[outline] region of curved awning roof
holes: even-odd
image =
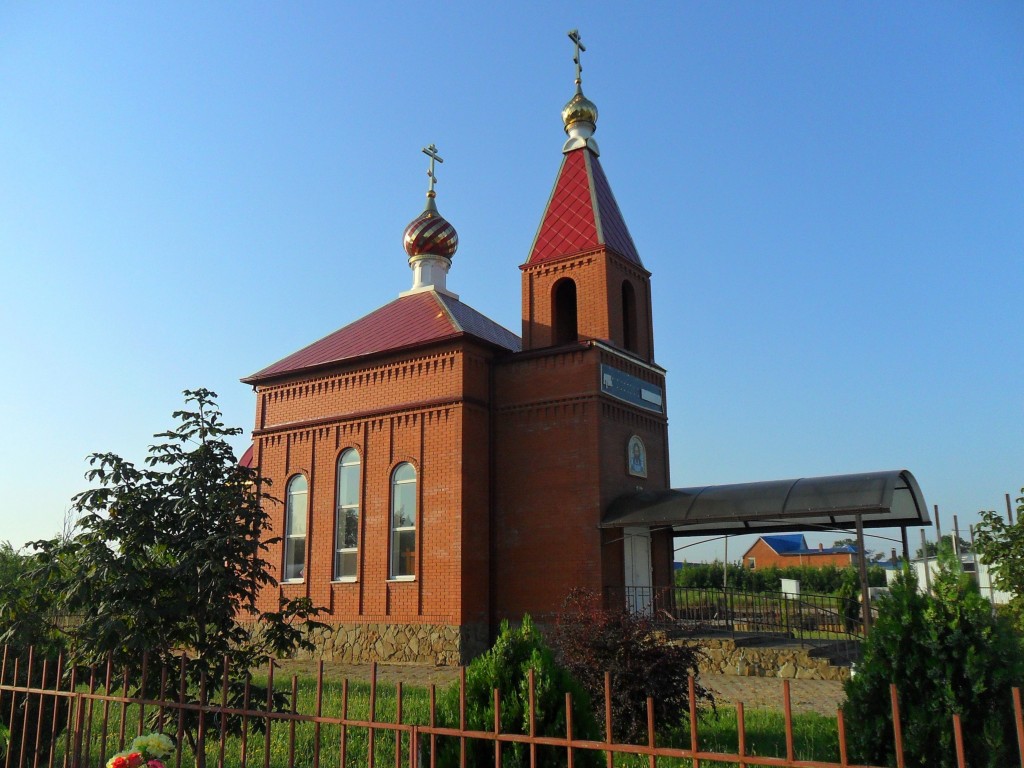
[[[923,495],[913,475],[907,469],[878,472],[688,488],[630,494],[618,498],[609,507],[602,521],[602,527],[644,526],[673,528],[677,535],[701,535],[854,528],[859,515],[865,528],[920,526],[931,525]]]

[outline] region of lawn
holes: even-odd
[[[367,727],[274,720],[268,734],[257,729],[256,720],[245,725],[244,752],[242,734],[228,735],[223,745],[225,766],[278,768],[314,765],[314,744],[319,734],[319,766],[337,766],[343,740],[348,765],[367,766],[370,740]],[[836,718],[810,713],[794,715],[794,752],[798,760],[839,761]],[[786,739],[782,712],[749,709],[745,715],[747,756],[786,756]],[[97,701],[84,720],[93,727],[82,742],[91,745],[90,765],[101,765],[121,747],[122,704],[110,704],[105,738],[102,729],[104,703]],[[716,713],[705,712],[698,722],[699,746],[702,751],[736,754],[739,742],[736,709],[721,705]],[[422,688],[402,687],[401,723],[429,723],[429,690]],[[349,684],[347,717],[364,721],[370,717],[370,685],[358,682]],[[395,685],[377,684],[375,707],[377,720],[394,723],[398,709]],[[374,763],[383,766],[395,765],[396,733],[387,730],[375,732],[373,740]],[[297,680],[295,711],[310,715],[317,711],[316,678],[302,677]],[[658,732],[658,746],[688,747],[690,743],[689,721],[684,712],[678,724]],[[342,683],[324,681],[321,711],[325,717],[342,716]],[[211,715],[207,721],[207,764],[213,766],[219,763],[221,748],[219,722]],[[122,711],[129,742],[140,715],[136,705],[129,705]],[[614,764],[623,768],[648,766],[648,759],[642,756],[618,755]],[[180,750],[181,765],[192,766],[196,761],[187,743]],[[658,766],[689,766],[689,760],[660,758]],[[408,764],[409,735],[401,737],[402,764]],[[430,739],[425,737],[422,756],[429,757]],[[702,765],[737,765],[733,762],[718,763],[702,761]],[[173,720],[164,729],[173,733],[175,724]],[[604,766],[603,753],[596,762]],[[175,766],[174,758],[168,762],[168,768]]]

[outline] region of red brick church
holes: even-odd
[[[448,289],[448,271],[456,263],[457,233],[438,211],[433,185],[436,148],[429,147],[431,178],[424,211],[405,228],[404,241],[413,283],[392,302],[243,379],[256,390],[256,416],[251,460],[270,480],[282,504],[272,513],[279,542],[267,553],[280,582],[261,596],[264,608],[275,608],[279,594],[311,597],[334,631],[320,640],[325,654],[337,658],[458,663],[483,650],[501,619],[550,615],[573,586],[588,587],[621,604],[627,588],[671,583],[672,529],[600,527],[607,506],[623,493],[669,489],[665,372],[654,361],[650,281],[601,165],[596,140],[597,107],[583,95],[577,68],[576,93],[561,112],[566,134],[560,169],[521,273],[522,338],[494,322]]]

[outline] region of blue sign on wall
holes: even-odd
[[[664,400],[662,388],[605,364],[601,364],[601,391],[617,399],[659,414],[664,414]]]

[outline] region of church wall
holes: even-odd
[[[339,371],[312,379],[259,388],[257,417],[264,428],[255,431],[257,461],[264,475],[273,481],[272,494],[284,500],[288,478],[301,471],[309,482],[305,580],[264,589],[260,597],[261,609],[276,609],[278,593],[290,597],[308,596],[326,612],[320,619],[332,625],[356,650],[348,649],[330,637],[317,639],[328,655],[345,658],[351,653],[373,659],[384,648],[397,659],[455,663],[482,649],[487,630],[488,452],[477,447],[487,444],[490,419],[486,402],[476,401],[489,395],[488,353],[448,347],[409,361],[393,360],[359,370]],[[358,573],[356,581],[333,581],[335,483],[338,457],[349,446],[359,451],[361,492]],[[417,471],[418,510],[415,580],[389,579],[390,493],[392,472],[400,462],[410,462]],[[265,555],[276,577],[281,573],[284,545],[278,542]],[[275,536],[283,535],[285,504],[276,502],[270,509]],[[465,401],[464,389],[475,394]]]
[[[649,287],[649,274],[642,268],[614,254],[608,254],[607,259],[606,305],[615,309],[610,315],[610,339],[617,346],[623,349],[627,349],[624,326],[624,313],[622,293],[622,283],[627,280],[633,287],[636,301],[636,347],[631,352],[647,362],[653,361],[654,357]]]
[[[649,363],[654,358],[649,276],[645,269],[602,249],[522,268],[524,349],[537,349],[554,345],[554,310],[552,295],[555,283],[564,278],[570,278],[576,283],[578,334],[581,339],[591,338],[609,341],[621,349],[626,349],[623,313],[622,284],[628,280],[634,288],[636,303],[636,344],[633,353]]]
[[[471,405],[465,408],[462,445],[468,447],[462,456],[462,474],[461,481],[463,493],[459,560],[461,564],[461,614],[463,622],[486,629],[489,620],[490,602],[490,559],[492,472],[491,409]],[[492,377],[490,359],[467,355],[466,374],[466,392],[486,393],[489,403]]]
[[[311,374],[271,385],[260,385],[256,426],[256,432],[289,424],[345,418],[360,414],[381,413],[437,398],[462,397],[462,373],[453,347],[418,350],[416,357],[396,356],[382,359],[375,364],[344,371]]]
[[[602,249],[525,267],[522,274],[523,350],[540,349],[554,344],[554,311],[552,296],[555,283],[564,278],[570,278],[576,283],[578,336],[582,338],[611,339],[607,284],[604,269],[598,268],[607,257]]]
[[[496,422],[496,488],[492,577],[494,584],[493,623],[503,618],[518,619],[527,611],[540,619],[559,609],[566,594],[573,585],[601,590],[600,493],[594,469],[598,464],[599,420],[597,355],[588,348],[517,360],[496,370],[497,413]]]

